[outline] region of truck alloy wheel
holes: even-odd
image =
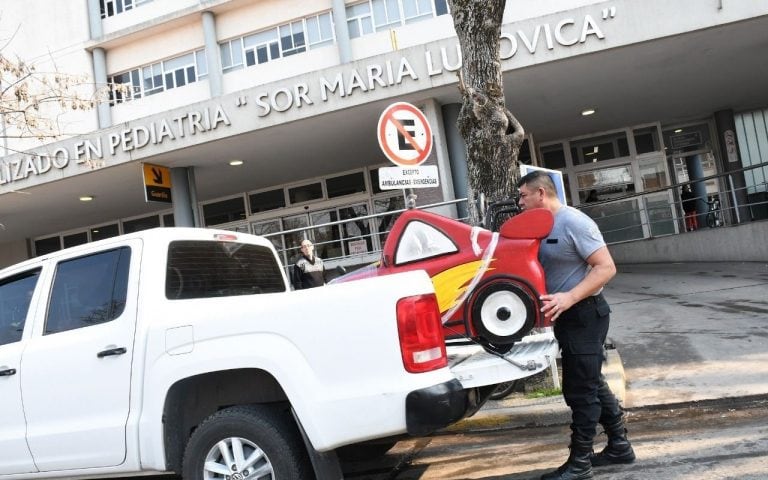
[[[296,427],[289,415],[270,406],[229,407],[212,415],[201,424],[191,437],[187,446],[183,466],[183,478],[191,480],[269,480],[310,478],[312,474],[306,452]]]
[[[493,350],[499,352],[504,350],[508,351],[515,342],[521,339],[530,332],[536,316],[534,302],[530,295],[520,286],[505,280],[497,279],[479,287],[470,300],[470,313],[469,317],[473,330],[477,335],[480,343],[490,344]]]

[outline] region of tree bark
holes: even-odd
[[[518,153],[524,138],[523,127],[506,107],[499,50],[502,19],[506,0],[448,0],[462,52],[462,63],[459,86],[463,100],[457,123],[458,129],[466,143],[468,171],[468,208],[470,224],[477,225],[482,222],[482,212],[487,204],[508,198],[513,194],[518,176]]]

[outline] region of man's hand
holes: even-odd
[[[560,314],[572,307],[576,302],[574,298],[570,292],[561,292],[559,293],[543,295],[539,299],[544,303],[540,311],[545,314],[545,318],[550,319],[553,323],[560,315]]]

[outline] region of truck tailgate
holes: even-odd
[[[448,355],[449,367],[464,388],[478,387],[510,381],[530,376],[542,371],[550,366],[550,362],[554,360],[558,350],[558,345],[552,333],[543,333],[528,336],[514,345],[510,352],[500,357],[487,352],[480,345],[456,346],[448,346]]]

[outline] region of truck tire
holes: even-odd
[[[297,428],[287,411],[282,411],[272,406],[237,406],[221,410],[210,416],[195,430],[186,447],[183,463],[183,480],[212,480],[217,479],[242,480],[246,478],[256,480],[302,480],[314,478],[307,453]]]

